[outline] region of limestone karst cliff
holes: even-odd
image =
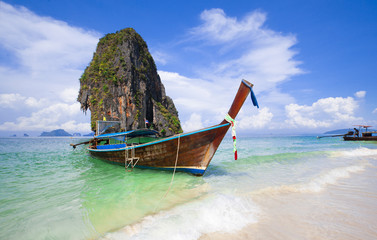
[[[77,99],[81,104],[81,109],[85,112],[89,109],[91,113],[91,122],[92,130],[95,131],[95,124],[96,120],[102,120],[104,116],[106,120],[121,121],[121,127],[125,130],[137,129],[145,127],[145,120],[149,121],[150,127],[158,131],[163,135],[171,135],[182,131],[181,125],[178,117],[178,113],[171,98],[166,96],[164,87],[157,72],[157,68],[145,42],[139,34],[133,28],[127,28],[112,34],[108,34],[100,39],[92,60],[80,78],[80,91]]]

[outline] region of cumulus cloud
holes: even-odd
[[[366,94],[366,91],[359,91],[355,93],[355,97],[360,98],[364,98]]]
[[[26,98],[25,102],[26,106],[33,108],[39,108],[47,106],[50,102],[49,100],[48,102],[48,100],[44,98],[40,99],[37,99],[33,97],[29,97],[27,98]]]
[[[4,118],[0,117],[0,130],[46,130],[64,126],[70,129],[78,129],[85,126],[85,131],[89,131],[87,124],[88,119],[79,112],[79,107],[76,101],[79,88],[79,79],[85,67],[89,62],[97,44],[100,34],[96,32],[70,26],[66,23],[52,18],[39,16],[24,7],[11,5],[0,1],[0,47],[2,51],[6,52],[8,57],[7,61],[0,60],[0,87],[1,91],[0,98],[0,116],[5,116],[6,109],[23,110],[12,113],[17,115],[13,121],[4,122]]]
[[[23,7],[15,7],[3,2],[0,11],[0,43],[7,49],[12,52],[21,60],[21,64],[33,71],[49,71],[52,69],[68,69],[73,70],[87,63],[91,56],[98,40],[99,34],[75,27],[69,26],[67,23],[53,19],[49,17],[42,17],[37,15]]]
[[[259,113],[249,116],[240,116],[240,119],[238,124],[241,129],[257,129],[264,128],[270,124],[272,120],[273,116],[273,113],[271,113],[269,108],[265,107],[266,108],[262,108],[257,112]]]
[[[191,114],[190,118],[182,124],[182,127],[185,132],[188,132],[203,128],[204,128],[202,122],[201,116],[198,114],[195,113]]]
[[[340,123],[344,123],[349,124],[356,121],[360,121],[361,118],[355,116],[355,111],[358,107],[358,103],[351,97],[344,98],[340,97],[333,98],[333,97],[320,99],[315,102],[310,106],[295,104],[290,104],[285,107],[287,118],[285,122],[289,127],[305,127],[310,128],[331,127],[336,125]]]
[[[79,103],[70,104],[60,103],[56,103],[32,113],[30,116],[24,116],[18,117],[16,121],[12,122],[8,121],[0,124],[0,130],[9,130],[20,131],[24,130],[39,131],[52,130],[60,128],[63,128],[68,131],[90,132],[90,123],[77,123],[73,118],[79,114],[81,114],[80,107]]]
[[[167,90],[167,94],[173,98],[175,104],[180,108],[178,109],[183,109],[189,112],[198,111],[207,111],[216,112],[219,110],[219,106],[224,102],[223,99],[219,99],[218,93],[223,95],[219,98],[225,98],[223,86],[221,86],[211,82],[205,81],[201,79],[189,78],[173,72],[159,71],[159,74]]]
[[[204,125],[217,123],[223,119],[231,104],[242,79],[246,79],[255,85],[254,91],[259,98],[268,99],[268,105],[278,105],[284,108],[284,104],[294,103],[294,98],[288,94],[280,92],[279,85],[296,75],[304,73],[299,67],[300,62],[293,59],[297,52],[291,49],[297,42],[296,37],[292,35],[279,33],[264,26],[267,17],[265,13],[260,11],[249,12],[245,17],[239,19],[229,16],[221,9],[204,10],[200,16],[202,23],[189,31],[189,37],[181,43],[186,51],[181,54],[196,53],[197,63],[190,66],[195,72],[195,77],[190,77],[177,73],[159,70],[160,76],[165,86],[167,94],[172,97],[180,113],[180,118],[186,120],[191,118],[190,114],[194,112],[200,116]],[[266,107],[266,102],[262,101],[260,111],[254,110],[253,115],[245,116],[245,120],[252,120],[253,124],[248,124],[244,120],[241,126],[245,128],[255,128],[271,121],[273,115],[270,108]]]
[[[60,90],[69,85],[78,87],[78,81],[83,69],[89,62],[95,49],[100,34],[95,32],[89,31],[79,28],[70,26],[66,23],[49,17],[42,17],[37,15],[23,7],[15,7],[1,1],[0,16],[0,45],[8,54],[13,61],[1,62],[0,73],[3,79],[0,83],[0,88],[26,95],[26,93],[31,92],[36,95],[59,95]]]
[[[5,108],[16,109],[24,109],[28,107],[33,108],[39,108],[47,105],[48,103],[47,99],[41,98],[43,99],[37,99],[33,97],[27,97],[20,95],[22,94],[15,93],[11,93],[9,94],[0,94],[0,108],[7,109]]]
[[[266,20],[266,16],[264,13],[257,11],[250,13],[243,19],[239,22],[236,18],[228,17],[222,9],[212,9],[210,10],[206,10],[201,13],[200,17],[203,22],[204,23],[200,26],[192,29],[192,34],[196,35],[200,38],[208,39],[214,42],[227,42],[232,41],[235,39],[241,39],[245,37],[251,37],[247,34],[252,34],[251,36],[256,38],[257,37],[255,33],[257,32]]]
[[[222,62],[216,59],[216,63],[212,64],[210,71],[204,71],[206,78],[213,79],[235,79],[244,78],[258,85],[259,91],[269,90],[276,87],[280,83],[288,80],[293,76],[304,72],[297,66],[301,63],[292,58],[298,53],[291,48],[297,43],[296,37],[292,35],[284,35],[264,27],[266,19],[266,14],[260,11],[255,11],[250,13],[240,20],[227,16],[222,9],[212,9],[204,11],[201,15],[202,24],[191,31],[191,34],[199,40],[204,41],[208,44],[217,45],[220,49],[216,55],[221,55]]]
[[[9,94],[0,94],[0,108],[15,108],[18,104],[19,103],[24,101],[25,99],[26,98],[22,96],[19,94],[11,93]]]
[[[71,103],[76,102],[76,101],[78,94],[78,88],[65,88],[65,89],[61,91],[60,96],[61,100],[65,101],[63,102]]]

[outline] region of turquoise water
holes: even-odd
[[[0,138],[0,239],[182,239],[222,239],[227,233],[242,236],[242,231],[251,231],[259,225],[260,230],[274,207],[274,214],[279,214],[284,217],[290,216],[293,222],[303,218],[311,219],[311,213],[301,216],[311,206],[313,199],[324,198],[323,217],[336,205],[345,207],[341,215],[348,214],[354,218],[355,226],[362,221],[364,226],[356,228],[348,234],[349,225],[337,219],[339,212],[334,213],[334,226],[326,231],[331,233],[348,232],[346,236],[341,235],[338,239],[351,239],[355,236],[365,236],[360,239],[374,239],[377,235],[377,228],[373,225],[377,220],[377,142],[345,142],[337,138],[318,139],[314,137],[262,137],[238,138],[238,150],[239,160],[233,161],[233,146],[229,136],[223,142],[203,177],[197,177],[184,173],[176,173],[171,189],[172,172],[136,169],[132,172],[128,172],[122,167],[106,163],[88,156],[84,145],[74,150],[68,144],[84,141],[86,139],[54,138]],[[278,203],[289,197],[291,203],[299,199],[311,199],[305,203],[298,202],[295,206],[301,206],[302,212],[294,208],[284,213]],[[281,223],[274,219],[267,230],[259,236],[268,236],[275,223],[277,232]],[[286,237],[293,239],[303,239],[301,234],[296,237],[289,234],[296,231],[293,229],[285,231]],[[314,224],[330,226],[324,219],[318,217]],[[349,209],[361,209],[354,212]],[[362,212],[366,209],[375,210]]]

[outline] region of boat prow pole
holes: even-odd
[[[76,146],[80,145],[87,144],[91,143],[93,140],[92,138],[91,140],[79,143],[75,144],[71,143],[70,146],[72,146],[75,150]]]
[[[254,106],[255,106],[259,107],[254,94],[252,91],[253,84],[245,80],[242,80],[236,95],[230,108],[228,112],[229,117],[230,117],[234,120],[238,114],[246,99],[249,93],[253,94],[252,95],[252,99]],[[208,151],[209,156],[213,156],[223,139],[226,133],[231,125],[225,118],[220,124],[220,125],[225,124],[230,124],[226,127],[222,127],[224,128],[219,129]],[[208,162],[207,167],[209,163],[210,162]]]
[[[251,98],[254,106],[257,106],[259,109],[259,106],[254,93],[252,89],[253,85],[253,84],[243,79],[238,90],[233,102],[228,112],[229,116],[234,119],[235,119],[244,103],[249,93],[251,94]],[[223,124],[228,122],[225,119],[220,123]]]

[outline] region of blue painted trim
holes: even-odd
[[[125,148],[126,144],[110,144],[108,145],[97,145],[97,149],[114,149],[121,148]]]
[[[224,124],[218,125],[208,128],[184,134],[178,135],[174,135],[174,136],[159,140],[148,143],[143,144],[139,145],[130,146],[126,148],[112,149],[107,149],[103,150],[97,149],[92,149],[88,148],[88,150],[94,152],[113,151],[122,151],[126,149],[128,150],[130,149],[144,147],[168,141],[175,139],[176,139],[179,137],[183,137],[191,135],[202,132],[208,131],[219,128],[224,127],[230,125],[230,123],[226,123]]]
[[[191,168],[176,168],[176,171],[183,172],[192,173],[190,174],[199,175],[203,175],[205,171],[206,170],[201,169]],[[135,166],[136,168],[145,169],[157,170],[170,171],[174,171],[174,168],[170,168],[156,167],[150,167],[137,165]]]

